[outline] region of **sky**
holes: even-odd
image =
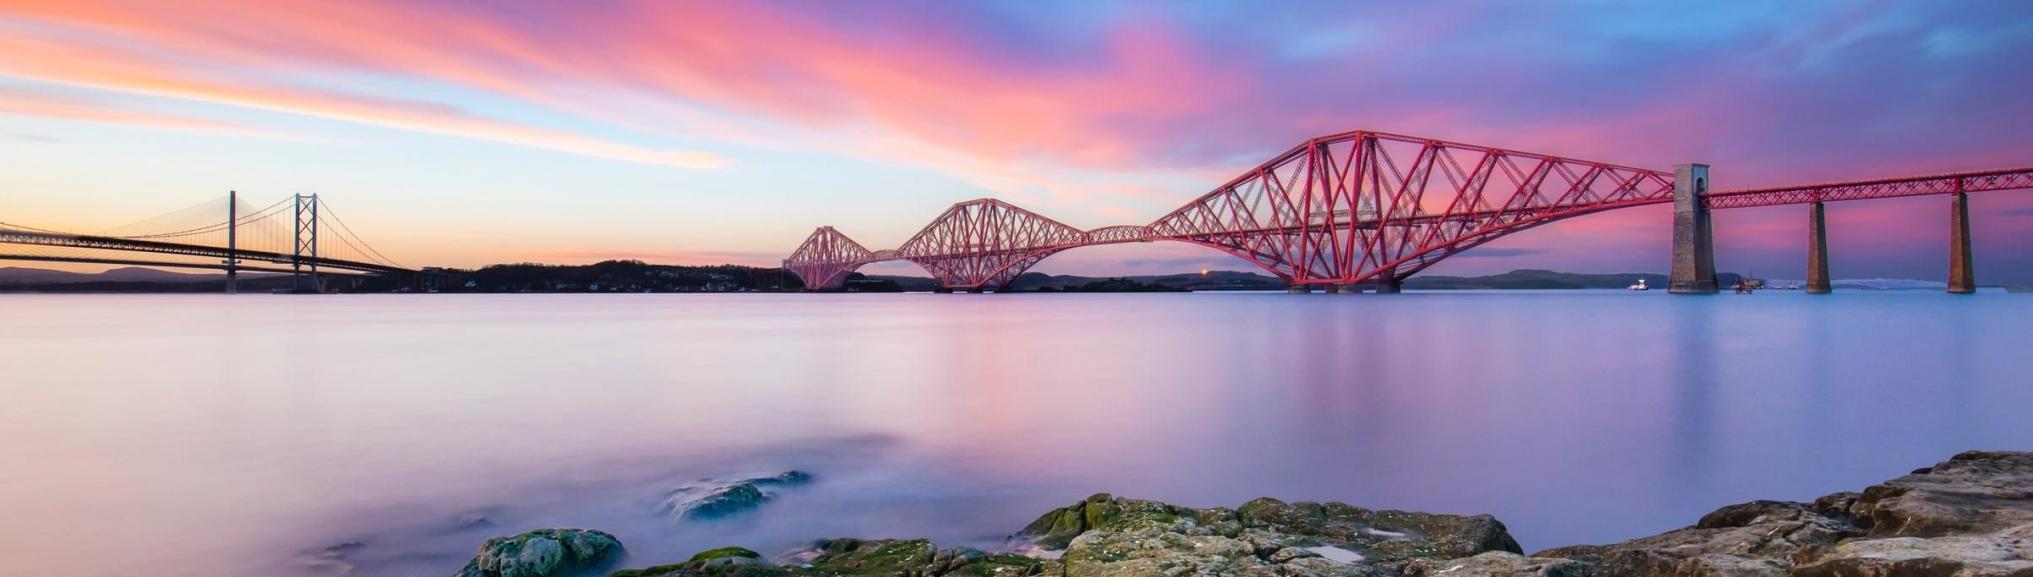
[[[378,250],[410,266],[474,266],[499,262],[581,263],[619,257],[674,264],[776,264],[819,225],[831,225],[871,248],[894,248],[955,201],[998,197],[1081,228],[1146,223],[1311,136],[1370,129],[1662,169],[1691,161],[1711,164],[1715,189],[2033,165],[2033,2],[1055,2],[502,1],[378,0],[302,2],[0,0],[0,221],[82,232],[107,230],[237,190],[258,206],[294,193],[318,193]],[[1650,206],[1572,220],[1510,236],[1437,265],[1429,274],[1483,274],[1527,267],[1592,272],[1663,272],[1669,265],[1670,209]],[[1947,199],[1934,197],[1830,205],[1833,276],[1943,279],[1947,268]],[[1804,266],[1806,208],[1791,206],[1718,213],[1719,268],[1796,279]],[[2033,283],[2033,191],[1983,193],[1972,198],[1979,282]],[[1161,243],[1069,250],[1038,265],[1044,273],[1135,274],[1252,267],[1204,247]],[[922,273],[899,262],[867,272]]]

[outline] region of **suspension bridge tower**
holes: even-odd
[[[293,273],[293,287],[296,292],[303,292],[307,290],[303,285],[305,262],[309,264],[309,292],[322,293],[323,289],[318,269],[318,198],[317,194],[305,195],[295,195],[294,241],[291,261]]]
[[[237,191],[229,191],[228,202],[227,241],[227,253],[224,261],[226,277],[225,294],[237,294],[238,250],[237,236],[238,216],[238,210]]]

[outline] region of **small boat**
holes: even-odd
[[[1629,286],[1627,290],[1636,291],[1647,291],[1649,288],[1646,283],[1645,279],[1638,279],[1637,283]]]

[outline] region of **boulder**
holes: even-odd
[[[1355,576],[1396,573],[1411,559],[1466,557],[1490,551],[1518,552],[1518,546],[1501,524],[1489,516],[1459,516],[1363,509],[1340,503],[1287,503],[1273,499],[1256,499],[1236,509],[1194,509],[1153,501],[1125,499],[1101,493],[1073,505],[1049,511],[1017,534],[1018,541],[1050,549],[1064,548],[1060,559],[1067,577],[1092,577],[1142,575],[1238,575]]]
[[[808,473],[792,470],[773,476],[747,479],[729,482],[706,481],[677,488],[668,493],[658,507],[659,514],[675,516],[681,520],[693,521],[721,519],[757,508],[777,496],[771,488],[800,485],[810,482],[812,478]]]
[[[1903,537],[1852,540],[1813,555],[1810,561],[1793,571],[1794,576],[1812,577],[2033,577],[2033,523],[1997,532],[1976,535],[1927,538]]]
[[[1249,501],[1236,510],[1239,520],[1246,527],[1271,533],[1308,538],[1360,553],[1370,564],[1397,566],[1414,558],[1447,559],[1470,556],[1490,551],[1521,553],[1521,548],[1502,523],[1488,515],[1460,516],[1390,510],[1370,510],[1339,503],[1286,503],[1267,497]]]
[[[1418,559],[1406,564],[1399,574],[1408,577],[1432,577],[1455,576],[1492,577],[1581,577],[1584,573],[1586,565],[1571,560],[1528,557],[1515,553],[1503,551],[1490,551],[1469,557],[1438,562],[1425,559]]]
[[[1843,518],[1829,516],[1806,504],[1776,501],[1757,501],[1723,507],[1706,515],[1695,525],[1658,535],[1611,545],[1564,547],[1537,552],[1538,557],[1575,559],[1592,565],[1587,574],[1617,577],[1664,575],[1706,576],[1745,576],[1786,575],[1794,555],[1807,548],[1831,546],[1843,539],[1861,536],[1863,532]]]
[[[684,563],[616,572],[609,577],[1022,577],[1042,574],[1052,562],[1018,555],[992,554],[969,548],[937,548],[926,540],[885,540],[834,539],[815,542],[808,550],[792,555],[796,563],[781,565],[771,564],[752,551],[738,548],[723,548],[700,553]]]
[[[1811,577],[2033,577],[2033,453],[1970,452],[1858,492],[1833,493],[1810,503],[1758,501],[1725,507],[1706,515],[1694,526],[1613,545],[1560,547],[1539,552],[1538,557],[1571,559],[1585,564],[1585,575],[1607,577],[1647,576],[1706,577],[1792,576]]]
[[[1949,535],[1989,533],[2033,523],[2033,453],[1972,451],[1959,454],[1944,462],[1866,489],[1849,505],[1848,512],[1874,537],[1932,537]]]
[[[577,529],[542,529],[507,537],[499,537],[487,540],[472,559],[457,573],[457,577],[560,577],[583,574],[609,566],[623,555],[623,546],[611,535],[601,531]]]
[[[1718,508],[1687,528],[1615,544],[1560,547],[1525,557],[1503,524],[1488,515],[1461,516],[1360,508],[1345,504],[1254,499],[1234,509],[1198,509],[1102,494],[1047,512],[1011,538],[1010,548],[1034,555],[937,547],[927,540],[824,540],[778,565],[751,551],[732,547],[705,552],[682,564],[617,573],[616,577],[1161,577],[2033,577],[2033,453],[1972,452],[1861,491],[1830,494],[1812,502],[1755,501]],[[492,554],[496,539],[481,555],[518,559],[528,555],[510,546]],[[745,482],[751,488],[804,481],[780,477]],[[539,550],[539,560],[559,556]]]

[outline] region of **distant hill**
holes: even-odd
[[[1204,274],[1198,273],[1113,277],[1094,277],[1074,275],[1049,275],[1041,273],[1025,273],[1012,282],[1011,289],[1015,291],[1032,291],[1045,290],[1070,291],[1092,284],[1118,279],[1132,283],[1152,285],[1174,289],[1201,291],[1240,290],[1283,290],[1285,282],[1272,276],[1249,272],[1225,271],[1210,271]]]
[[[1582,274],[1533,269],[1521,269],[1495,275],[1471,277],[1447,276],[1416,276],[1407,280],[1405,288],[1420,290],[1604,289],[1623,289],[1643,278],[1652,288],[1664,290],[1668,282],[1668,275],[1649,273]],[[1211,271],[1204,273],[1110,277],[1025,273],[1012,282],[1011,291],[1074,291],[1087,285],[1118,280],[1176,289],[1200,291],[1247,290],[1282,290],[1287,287],[1285,281],[1266,274],[1234,271]],[[932,291],[937,283],[926,277],[881,275],[854,276],[891,284],[905,291]],[[1735,273],[1718,274],[1719,286],[1727,287],[1739,278]]]
[[[189,274],[137,267],[116,268],[96,273],[88,273],[17,267],[0,267],[0,284],[51,284],[97,282],[141,282],[164,283],[218,281],[225,279],[223,274]]]
[[[1404,288],[1416,290],[1508,290],[1531,289],[1624,289],[1642,279],[1653,289],[1666,289],[1669,282],[1669,275],[1650,273],[1624,273],[1602,274],[1570,273],[1539,269],[1521,269],[1494,275],[1471,277],[1447,276],[1414,276],[1405,282]],[[1739,276],[1733,273],[1719,273],[1718,286],[1727,287],[1735,283]]]
[[[472,286],[448,287],[446,291],[489,292],[732,292],[796,290],[802,285],[781,269],[738,266],[684,266],[650,265],[634,261],[610,261],[588,265],[563,266],[524,264],[490,266],[471,272]],[[181,273],[137,267],[117,268],[93,274],[20,267],[0,267],[0,292],[206,292],[223,288],[223,273]],[[1024,273],[1011,284],[1014,292],[1071,292],[1138,289],[1138,285],[1150,285],[1146,290],[1230,291],[1237,290],[1283,290],[1286,283],[1275,277],[1255,272],[1213,271],[1202,273],[1108,277]],[[1585,274],[1535,269],[1521,269],[1489,276],[1416,276],[1406,281],[1405,289],[1427,290],[1622,289],[1641,279],[1656,290],[1667,288],[1668,275],[1652,273]],[[847,280],[847,290],[866,292],[928,292],[937,288],[935,280],[923,276],[853,274]],[[1904,279],[1835,280],[1837,290],[1942,290],[1944,282]],[[286,286],[287,275],[242,273],[242,290],[255,291]],[[1734,273],[1719,273],[1717,282],[1725,290],[1740,277]],[[1792,286],[1801,282],[1790,280],[1769,280],[1772,286]],[[2007,287],[2011,293],[2033,293],[2033,287]]]

